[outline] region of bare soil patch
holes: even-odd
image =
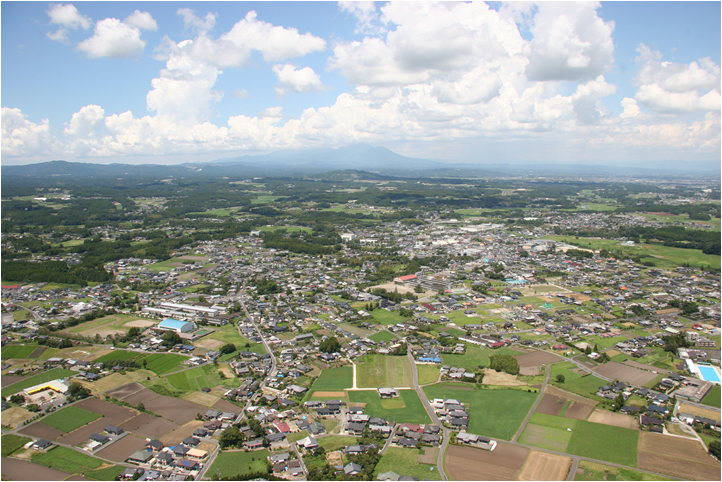
[[[521,447],[500,443],[493,452],[480,449],[453,445],[448,447],[445,459],[445,466],[451,480],[468,481],[466,480],[481,481],[506,480],[515,480],[528,455],[531,450]]]
[[[715,420],[720,420],[720,411],[717,411],[694,406],[686,403],[681,403],[679,406],[678,412],[688,413],[693,415],[697,415]]]
[[[71,474],[55,469],[12,458],[2,458],[1,471],[3,480],[36,481],[66,480]]]
[[[636,417],[631,416],[620,413],[611,412],[599,409],[595,409],[591,414],[588,419],[589,422],[593,422],[625,428],[634,429],[638,429],[638,422]]]
[[[19,429],[19,433],[39,438],[43,438],[49,440],[54,440],[65,433],[53,427],[46,425],[41,422],[36,422],[20,430]]]
[[[519,373],[520,375],[533,376],[539,375],[541,371],[539,366],[536,366],[532,367],[520,367]]]
[[[547,385],[545,392],[554,395],[564,398],[568,400],[576,401],[580,403],[587,404],[592,406],[596,406],[597,402],[583,397],[574,393],[563,390],[551,385]]]
[[[111,389],[133,382],[144,379],[149,376],[153,376],[155,374],[147,370],[140,369],[132,371],[126,372],[125,375],[118,373],[113,373],[96,381],[78,380],[79,383],[90,390],[95,395],[97,395]]]
[[[20,424],[34,415],[30,412],[20,407],[12,407],[2,412],[2,423],[3,425],[12,427],[14,429]]]
[[[202,340],[195,342],[195,346],[203,348],[210,350],[214,350],[226,344],[225,342],[218,340],[208,338],[204,337]]]
[[[97,352],[93,353],[89,355],[84,359],[87,361],[93,361],[101,357],[114,351],[115,350],[106,349],[104,349]]]
[[[219,401],[219,397],[214,396],[203,392],[193,392],[183,396],[182,399],[195,403],[197,403],[206,407],[210,407],[214,404]]]
[[[369,288],[369,292],[376,288],[383,288],[392,293],[398,290],[398,294],[414,293],[414,288],[403,285],[398,285],[394,283],[384,283],[386,284],[377,285]]]
[[[652,380],[657,376],[656,374],[635,368],[630,366],[615,362],[609,362],[594,368],[596,372],[609,378],[620,380],[636,386],[642,386]]]
[[[137,320],[131,321],[124,324],[123,326],[128,327],[137,327],[142,328],[149,327],[155,325],[154,321],[139,319]]]
[[[346,392],[344,391],[315,391],[313,395],[316,397],[346,397]]]
[[[668,454],[656,454],[638,451],[637,466],[642,469],[658,472],[665,473],[679,477],[685,480],[698,480],[703,481],[720,480],[720,470],[719,463],[717,467],[696,463],[685,462],[683,459],[673,457]]]
[[[719,463],[709,456],[698,441],[676,437],[671,437],[660,434],[656,434],[649,432],[640,432],[638,447],[639,451],[664,454],[685,460],[685,461],[720,467]]]
[[[164,435],[178,427],[178,425],[161,417],[155,417],[146,413],[142,413],[125,422],[122,428],[127,431],[145,438],[159,439]]]
[[[131,383],[108,391],[107,394],[116,398],[124,400],[127,397],[134,393],[145,389],[145,387],[139,383]]]
[[[588,296],[580,293],[568,293],[567,296],[576,300],[577,301],[583,302],[590,301],[591,299],[592,298]]]
[[[109,421],[106,425],[111,424],[118,425],[113,421],[125,421],[135,416],[138,412],[129,408],[120,406],[101,400],[94,398],[88,398],[76,404],[77,407],[102,415]]]
[[[332,466],[336,465],[343,464],[343,456],[341,452],[339,451],[334,451],[326,453],[326,459],[328,463]]]
[[[226,400],[221,399],[211,406],[213,408],[227,412],[232,412],[237,414],[243,409]]]
[[[534,351],[534,352],[521,355],[515,357],[518,362],[520,367],[540,366],[546,364],[557,362],[561,360],[560,356],[544,351]]]
[[[17,383],[29,377],[24,376],[20,376],[2,375],[2,377],[0,377],[0,387],[4,388],[11,385],[15,383]]]
[[[40,346],[34,350],[28,356],[28,358],[34,359],[39,358],[42,353],[48,348],[44,346]]]
[[[473,391],[475,389],[472,387],[454,386],[444,386],[445,389],[467,390]]]
[[[610,349],[606,351],[607,354],[610,358],[614,356],[619,355],[621,352],[617,350],[613,349]]]
[[[644,370],[655,371],[660,372],[659,368],[652,365],[643,364],[632,360],[627,360],[623,362],[623,363],[632,367]]]
[[[417,458],[417,462],[430,465],[436,465],[438,459],[439,447],[423,447],[424,452],[423,454],[419,454]]]
[[[203,428],[204,421],[193,420],[177,428],[160,439],[165,446],[171,446],[179,444],[187,437],[191,436],[196,429]]]
[[[527,459],[518,477],[518,480],[527,481],[565,481],[571,465],[572,458],[532,450]]]
[[[129,434],[98,452],[98,456],[120,463],[125,461],[132,454],[137,451],[144,449],[146,442],[144,438],[139,437]]]
[[[158,414],[178,424],[183,424],[195,418],[198,413],[204,414],[208,408],[199,404],[176,398],[161,396],[150,390],[146,389],[142,391],[126,397],[124,400],[136,406],[139,403],[143,403],[146,409]]]
[[[232,370],[227,363],[219,363],[218,368],[227,378],[231,378],[235,377],[235,375]]]
[[[583,420],[587,419],[594,409],[594,405],[592,405],[575,401],[571,401],[570,405],[565,413],[564,418]]]
[[[125,335],[126,332],[122,330],[110,329],[105,330],[90,330],[79,333],[85,336],[93,335],[97,334],[104,338],[110,335],[110,336],[121,335]]]
[[[563,407],[566,400],[562,398],[552,395],[545,393],[541,401],[537,407],[536,412],[539,413],[556,416],[560,413]]]
[[[484,369],[484,377],[482,383],[484,385],[514,386],[520,386],[527,385],[525,382],[518,380],[516,375],[511,375],[507,373],[503,372],[498,372],[492,369]]]

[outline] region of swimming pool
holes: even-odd
[[[697,367],[699,371],[700,378],[704,380],[719,383],[721,382],[719,373],[718,369],[712,366],[700,365],[698,363]]]

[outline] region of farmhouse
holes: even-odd
[[[399,394],[397,390],[392,388],[378,388],[378,391],[380,398],[394,398],[399,397]]]

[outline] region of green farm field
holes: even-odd
[[[362,388],[399,387],[411,387],[413,382],[411,368],[408,358],[404,356],[367,355],[359,359],[357,366],[357,387]]]
[[[5,398],[24,389],[38,384],[57,379],[76,375],[77,372],[61,368],[55,368],[48,371],[28,378],[16,383],[3,388],[1,391],[1,396]]]
[[[31,441],[33,439],[12,434],[4,435],[0,438],[0,449],[2,457],[7,457],[14,452],[18,450],[25,444]]]
[[[42,419],[43,423],[50,426],[67,433],[87,424],[102,417],[101,415],[82,409],[72,406],[60,410],[51,414]]]
[[[321,447],[322,447],[328,452],[340,449],[348,445],[358,444],[359,440],[358,438],[349,436],[331,435],[318,438],[317,441]]]
[[[703,404],[719,408],[721,403],[721,390],[720,385],[716,385],[712,387],[712,388],[702,400]]]
[[[185,356],[176,354],[153,354],[146,357],[142,357],[137,360],[142,367],[145,361],[145,368],[159,375],[163,374],[174,369],[184,361],[189,358]]]
[[[230,379],[221,379],[217,369],[214,365],[206,365],[199,367],[172,374],[166,377],[169,383],[174,387],[180,390],[200,391],[204,387],[212,388],[221,385],[229,387],[237,386],[238,382],[236,378]]]
[[[73,474],[83,474],[98,468],[104,463],[100,460],[65,447],[61,446],[55,446],[44,453],[33,454],[32,462]]]
[[[440,398],[446,399],[452,398],[468,404],[469,422],[467,432],[504,440],[510,440],[518,430],[537,397],[537,393],[523,390],[503,389],[499,390],[481,389],[468,390],[459,388],[469,388],[468,384],[443,382],[424,387],[423,390],[429,399]]]
[[[378,474],[390,471],[408,476],[415,477],[419,480],[441,480],[441,477],[436,466],[434,465],[423,464],[418,462],[418,456],[424,450],[430,450],[430,448],[414,449],[408,448],[390,447],[384,453],[374,470],[374,480]]]
[[[508,354],[514,356],[521,354],[517,351],[506,348],[491,349],[468,344],[464,354],[441,354],[443,364],[455,367],[462,367],[474,371],[480,366],[489,367],[489,356],[499,354]]]
[[[668,478],[656,475],[624,468],[589,462],[582,459],[579,464],[579,467],[584,473],[576,473],[574,481],[603,481],[616,480],[639,481],[662,481],[673,480]]]
[[[22,359],[27,359],[32,352],[39,346],[35,345],[7,345],[2,348],[1,357],[4,361],[11,358]]]
[[[372,335],[368,338],[376,342],[378,342],[383,341],[388,342],[393,339],[398,339],[398,336],[391,333],[385,330],[382,330]]]
[[[430,423],[430,419],[423,404],[419,398],[415,390],[399,390],[399,399],[381,400],[376,391],[347,391],[350,402],[365,403],[364,413],[372,417],[378,417],[399,423],[414,423],[421,424]],[[394,406],[399,408],[390,408]]]
[[[317,391],[326,391],[341,390],[351,388],[353,384],[353,368],[349,365],[340,367],[323,370],[320,376],[315,381],[312,387],[312,390]]]
[[[125,467],[118,465],[114,465],[109,467],[101,469],[85,472],[84,476],[87,478],[93,479],[101,481],[112,481],[117,480],[117,478],[120,474],[125,468]]]
[[[249,473],[264,472],[266,468],[266,458],[272,454],[266,449],[250,452],[237,451],[231,452],[223,452],[219,453],[209,471],[210,475],[218,473],[220,477],[229,478],[237,478]]]
[[[265,347],[260,343],[254,343],[240,335],[235,325],[231,324],[228,324],[216,329],[210,334],[203,338],[213,339],[227,343],[233,343],[239,351],[248,351],[260,354],[266,354]],[[250,346],[246,346],[247,343]]]
[[[607,383],[606,381],[593,375],[589,374],[582,375],[572,370],[577,366],[570,362],[564,362],[551,365],[550,383],[557,387],[598,402],[603,401],[603,399],[595,395],[599,388]],[[564,376],[564,383],[557,382],[556,377],[560,374]]]
[[[371,312],[371,318],[367,320],[371,323],[376,323],[385,326],[404,322],[407,318],[400,316],[399,314],[382,309],[378,309]],[[361,308],[363,308],[364,303],[361,303]]]
[[[416,366],[418,374],[418,381],[419,385],[424,385],[434,383],[438,380],[440,371],[440,365],[433,365],[417,364]]]
[[[123,350],[117,350],[117,349],[112,352],[98,358],[93,362],[101,363],[105,363],[112,360],[127,360],[132,359],[139,356],[138,352]]]

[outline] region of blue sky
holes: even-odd
[[[287,2],[91,2],[59,3],[2,1],[1,86],[3,164],[23,164],[58,159],[87,162],[166,163],[202,161],[286,149],[342,146],[359,142],[388,147],[403,155],[461,162],[550,162],[603,164],[613,158],[647,166],[661,160],[700,161],[720,160],[720,2],[485,3]]]

